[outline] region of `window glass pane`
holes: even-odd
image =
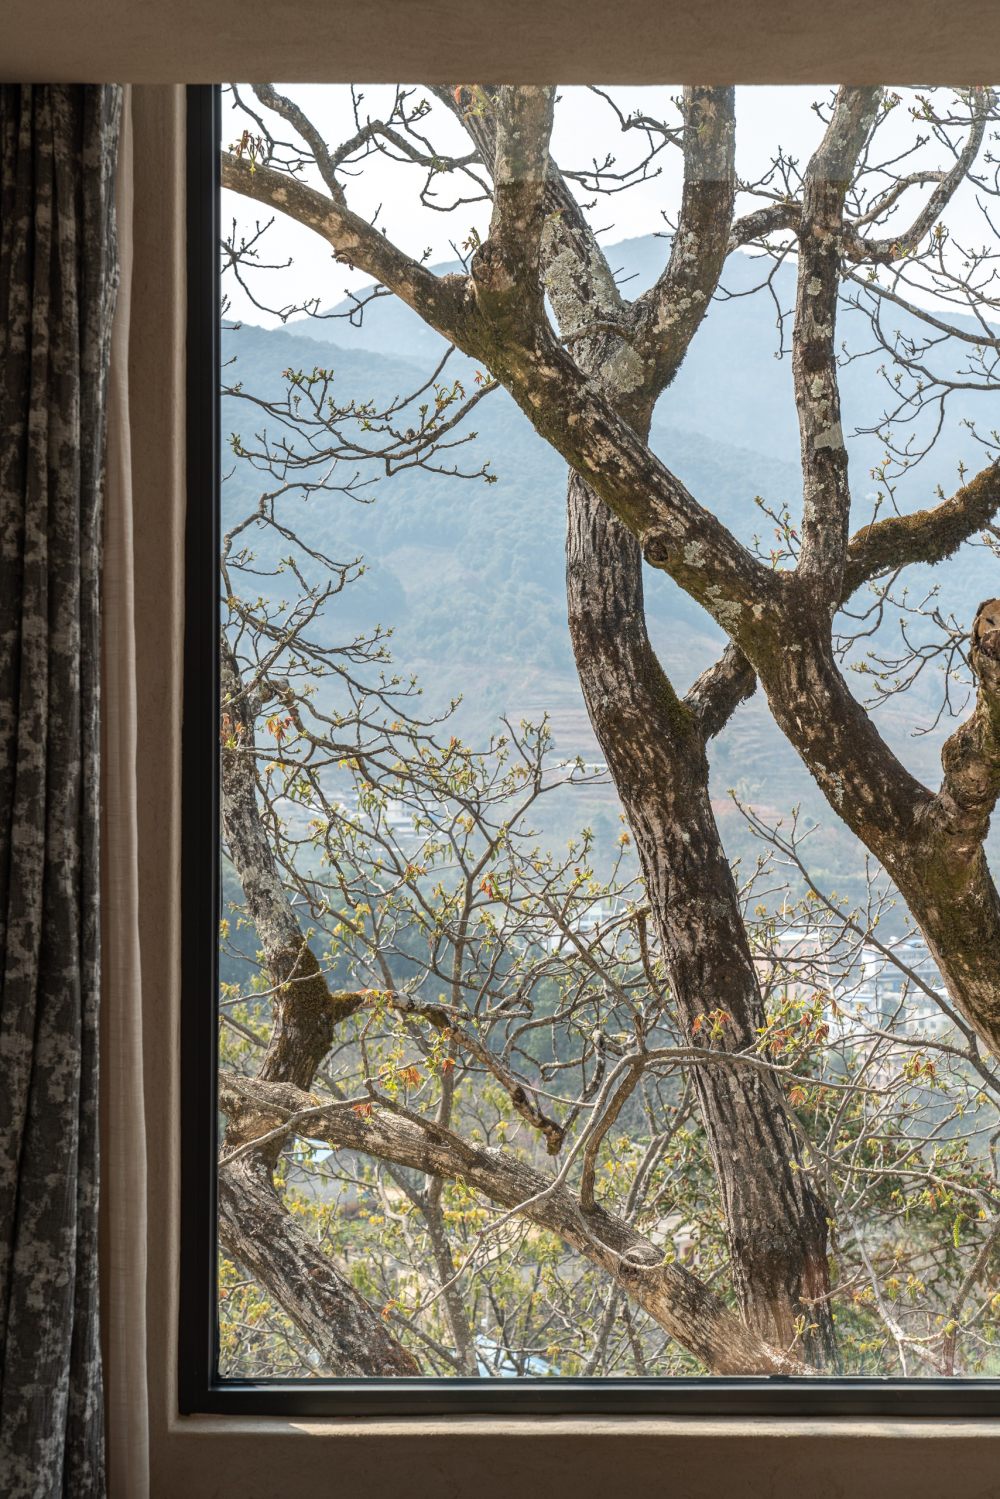
[[[496,1380],[805,1374],[996,1378],[1000,1277],[995,1154],[1000,1043],[1000,907],[990,815],[1000,787],[1000,608],[997,560],[997,96],[992,89],[536,88],[240,85],[225,92],[223,135],[222,531],[219,1342],[223,1378],[433,1377]]]

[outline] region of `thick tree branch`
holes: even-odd
[[[585,1214],[569,1187],[554,1184],[510,1151],[477,1147],[441,1126],[377,1106],[362,1114],[348,1106],[332,1104],[325,1113],[310,1115],[309,1137],[449,1180],[460,1180],[499,1206],[515,1212],[559,1237],[608,1274],[672,1336],[716,1374],[804,1373],[796,1360],[768,1346],[742,1324],[715,1294],[680,1266],[663,1263],[662,1254],[622,1220],[598,1207]],[[316,1102],[297,1088],[226,1074],[220,1082],[222,1108],[251,1109],[260,1114],[293,1113]]]
[[[813,601],[806,596],[787,620],[787,646],[761,652],[754,660],[778,726],[797,750],[834,810],[885,867],[919,924],[956,1005],[994,1053],[1000,1056],[1000,984],[996,962],[1000,946],[1000,899],[981,843],[960,825],[953,831],[939,801],[899,760],[850,691],[837,664],[827,629],[818,621]],[[986,784],[976,794],[980,802],[993,793]],[[985,830],[985,819],[979,814],[980,834]]]
[[[219,1169],[218,1184],[220,1242],[225,1252],[240,1264],[273,1296],[336,1377],[414,1377],[421,1373],[417,1360],[392,1337],[383,1318],[353,1286],[348,1278],[288,1213],[275,1192],[269,1166],[262,1151],[254,1151]]]
[[[801,223],[801,205],[796,201],[790,200],[767,204],[742,216],[734,221],[729,235],[729,251],[734,251],[746,245],[758,243],[766,239],[770,234],[782,231],[797,232]]]
[[[847,547],[850,509],[847,453],[842,426],[834,331],[839,297],[845,199],[858,159],[874,124],[881,90],[871,88],[841,88],[828,127],[805,173],[800,229],[792,364],[796,407],[799,421],[803,483],[802,543],[798,567],[816,592],[817,602],[833,604],[839,599]]]
[[[257,932],[274,987],[272,1035],[259,1072],[262,1078],[310,1088],[315,1071],[329,1050],[337,1026],[362,1003],[357,996],[333,996],[292,908],[260,817],[256,788],[254,723],[259,706],[245,694],[234,652],[224,638],[221,647],[222,727],[221,781],[223,829],[229,853],[244,892],[249,916]]]
[[[972,857],[985,837],[1000,790],[1000,598],[980,603],[970,634],[970,661],[978,683],[977,700],[972,715],[951,736],[942,748],[943,781],[935,804],[949,832],[959,840],[958,856]]]
[[[655,394],[669,384],[681,362],[714,294],[729,248],[736,185],[735,162],[735,89],[724,87],[691,87],[684,90],[684,177],[679,217],[672,241],[669,262],[660,278],[633,306],[637,330],[634,348],[655,370]]]
[[[339,260],[363,270],[392,291],[440,332],[454,341],[464,297],[466,279],[461,276],[439,277],[405,254],[363,218],[353,212],[340,200],[321,192],[287,173],[221,152],[221,185],[289,216],[327,240]]]
[[[948,558],[964,543],[990,523],[1000,508],[1000,464],[994,463],[984,469],[948,499],[933,507],[908,514],[885,517],[859,529],[849,542],[842,603],[862,584],[879,575],[919,562],[933,564]]]
[[[717,517],[702,507],[681,482],[653,453],[634,427],[618,415],[596,383],[585,378],[548,329],[538,329],[532,348],[499,339],[489,363],[534,425],[635,536],[649,565],[667,572],[737,638],[750,622],[751,611],[765,609],[780,587],[776,575],[742,546]]]
[[[754,669],[741,650],[731,642],[712,666],[705,670],[691,686],[684,699],[685,704],[694,714],[705,742],[720,733],[738,706],[753,696],[757,683]]]
[[[409,1375],[420,1373],[415,1361],[391,1336],[363,1297],[290,1218],[274,1190],[272,1173],[285,1133],[273,1133],[273,1121],[244,1110],[233,1115],[225,1143],[237,1151],[219,1170],[220,1238],[225,1248],[274,1296],[338,1375]],[[256,704],[244,690],[236,658],[225,638],[221,648],[222,724],[222,817],[226,841],[274,986],[272,1033],[259,1071],[261,1079],[310,1088],[316,1070],[331,1046],[336,1026],[362,1004],[361,996],[332,994],[293,912],[260,817],[254,768]],[[270,1137],[254,1150],[242,1148],[263,1134]]]
[[[504,86],[497,89],[485,107],[493,110],[496,118],[493,158],[493,208],[489,236],[473,257],[472,273],[478,294],[487,299],[517,297],[519,314],[535,320],[543,316],[539,259],[544,222],[545,190],[550,168],[549,145],[552,129],[555,91],[552,87]]]
[[[281,94],[269,83],[253,85],[253,92],[262,105],[277,114],[294,128],[309,147],[324,183],[333,198],[342,207],[346,206],[343,189],[336,176],[336,164],[322,135],[302,109],[289,98]]]
[[[760,606],[775,588],[774,576],[743,547],[716,516],[703,509],[579,368],[554,335],[543,312],[529,319],[506,303],[506,318],[468,293],[468,282],[463,277],[437,277],[402,253],[368,223],[322,194],[284,174],[222,153],[222,183],[291,216],[327,239],[339,254],[368,271],[471,357],[481,359],[508,389],[534,425],[638,537],[649,565],[666,570],[734,634],[739,631],[740,611]]]
[[[544,188],[541,258],[545,287],[564,341],[575,345],[578,339],[585,337],[594,318],[613,326],[624,326],[625,301],[620,294],[610,267],[579,204],[555,163],[550,160]],[[460,86],[434,86],[431,91],[461,122],[492,176],[495,168],[497,114],[494,108],[473,109],[469,91]],[[487,99],[494,100],[498,89],[479,85]]]
[[[1000,464],[991,464],[949,498],[934,507],[904,515],[892,515],[860,528],[850,540],[840,603],[844,605],[863,584],[879,576],[920,562],[932,564],[942,561],[989,524],[1000,509]],[[741,649],[730,643],[716,662],[701,675],[686,694],[685,703],[697,716],[706,739],[718,735],[740,703],[752,696],[756,686],[756,674]]]

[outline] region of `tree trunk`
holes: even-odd
[[[703,1033],[692,1030],[696,1018],[718,1008],[728,1014],[722,1045],[733,1052],[755,1047],[765,1015],[734,882],[710,805],[706,748],[694,714],[676,695],[657,660],[646,631],[639,545],[575,473],[568,487],[567,586],[570,631],[582,689],[591,720],[634,835],[677,1009],[691,1040],[698,1044]],[[836,1364],[836,1343],[828,1304],[827,1211],[801,1168],[801,1157],[778,1082],[762,1069],[705,1067],[693,1068],[694,1083],[722,1197],[735,1288],[747,1322],[770,1344],[787,1349],[795,1339],[798,1318],[805,1321],[804,1347],[807,1360],[820,1367]]]
[[[263,1152],[254,1150],[222,1167],[218,1179],[220,1240],[223,1248],[275,1297],[335,1377],[417,1377],[421,1371],[416,1359],[393,1338],[383,1318],[355,1288],[324,1251],[318,1247],[286,1211],[274,1189],[270,1166]]]

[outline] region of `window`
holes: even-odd
[[[1000,911],[990,869],[1000,637],[989,394],[995,387],[992,90],[675,90],[297,89],[192,90],[191,491],[186,739],[185,1241],[181,1349],[182,1407],[282,1411],[603,1410],[996,1412],[996,954]],[[229,198],[219,213],[218,140]]]

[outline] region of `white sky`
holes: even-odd
[[[357,177],[345,180],[349,206],[369,218],[380,210],[378,223],[401,248],[419,257],[430,247],[432,263],[455,259],[449,240],[462,241],[473,226],[483,235],[488,224],[489,204],[462,205],[454,213],[438,213],[420,204],[418,194],[423,176],[419,168],[402,168],[380,157],[368,158]],[[740,178],[753,180],[766,170],[778,145],[804,164],[814,147],[823,127],[811,107],[815,100],[829,98],[829,90],[818,86],[744,87],[737,90],[737,168]],[[275,305],[319,295],[323,307],[338,303],[346,293],[368,284],[369,278],[333,261],[330,247],[313,233],[279,217],[265,240],[268,261],[293,260],[277,292],[275,278],[259,279],[261,298]],[[553,156],[563,169],[583,168],[612,151],[622,163],[634,161],[641,146],[637,132],[623,136],[609,107],[588,90],[576,87],[562,91],[553,138]],[[611,197],[600,197],[590,217],[605,245],[666,229],[663,212],[674,213],[679,199],[681,153],[667,147],[656,160],[662,171],[654,179]],[[277,86],[298,101],[334,145],[354,134],[355,124],[347,85]],[[680,92],[678,85],[609,89],[624,114],[635,110],[673,122],[678,117],[670,100]],[[982,244],[989,231],[976,206],[974,190],[967,186],[957,195],[947,217],[952,233],[960,242]],[[436,147],[459,154],[469,149],[468,138],[443,107],[436,103],[427,128]],[[223,192],[222,223],[227,232],[234,217],[244,229],[270,216],[239,196]],[[280,320],[251,306],[228,276],[226,289],[231,298],[231,316],[272,327]],[[364,86],[363,113],[383,118],[392,106],[392,87]],[[914,125],[901,106],[884,129],[888,149],[912,140]],[[226,96],[223,131],[225,145],[237,137],[247,120],[231,111],[231,96]],[[927,147],[919,163],[941,168],[951,164],[938,148]],[[922,189],[906,194],[905,220],[913,216]],[[288,140],[292,132],[278,120],[276,134]]]

